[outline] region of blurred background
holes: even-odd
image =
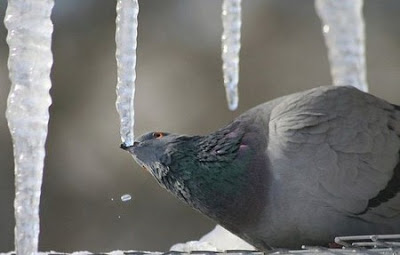
[[[54,61],[51,93],[53,97],[42,192],[40,249],[44,251],[53,250],[67,252],[79,250],[108,251],[116,249],[167,250],[174,243],[196,239],[213,228],[214,223],[185,205],[160,188],[152,178],[135,163],[129,154],[119,149],[119,121],[115,106],[116,65],[115,56],[115,0],[56,0],[53,16],[54,25],[53,46]],[[136,101],[136,135],[153,130],[192,134],[206,134],[223,126],[236,116],[259,103],[290,93],[330,83],[329,67],[319,19],[314,10],[314,0],[259,0],[243,1],[242,43],[240,69],[240,105],[237,111],[231,112],[227,109],[222,78],[220,51],[221,21],[221,1],[209,0],[140,0]],[[366,23],[368,79],[371,93],[400,105],[400,2],[395,0],[374,1],[366,0],[364,10]],[[0,252],[13,251],[13,209],[14,189],[12,144],[5,117],[0,114]],[[6,100],[10,86],[7,67],[8,48],[5,41],[7,31],[2,23],[0,27],[0,113],[5,112]],[[0,0],[0,20],[3,20],[7,2]],[[127,193],[132,195],[132,200],[122,203],[120,196]]]

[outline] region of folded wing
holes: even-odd
[[[400,215],[400,169],[399,164],[400,136],[400,113],[399,108],[371,95],[350,87],[338,87],[332,86],[318,88],[289,96],[283,100],[271,111],[268,135],[269,142],[267,150],[276,179],[293,187],[293,192],[300,190],[304,191],[303,195],[316,200],[344,213],[355,215],[375,214],[381,217],[394,217]]]

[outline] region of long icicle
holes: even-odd
[[[241,45],[240,42],[241,32],[240,34],[241,26],[241,0],[223,0],[222,9],[222,21],[223,25],[222,44],[223,75],[229,110],[237,110],[239,98],[238,92],[239,72],[239,54]]]
[[[14,203],[16,223],[15,232],[15,242],[16,254],[22,255],[29,254],[35,254],[38,250],[38,241],[40,229],[39,214],[39,208],[45,152],[45,145],[47,134],[49,115],[48,108],[52,102],[49,92],[51,86],[50,73],[53,60],[51,49],[51,39],[53,27],[50,17],[54,4],[54,0],[9,0],[4,23],[8,30],[7,41],[9,48],[9,55],[8,64],[10,79],[12,84],[7,104],[6,116],[13,141],[15,172],[15,183],[16,195]]]
[[[137,30],[138,23],[137,18],[139,10],[138,0],[118,0],[117,4],[116,33],[116,57],[118,69],[118,79],[116,91],[117,95],[116,105],[120,118],[121,125],[120,130],[122,143],[126,146],[132,145],[134,140],[134,98],[136,73],[135,69],[136,65]]]
[[[363,0],[316,0],[315,3],[316,10],[322,22],[323,33],[328,50],[329,59],[331,67],[331,73],[334,85],[351,85],[363,91],[368,91],[368,86],[366,80],[365,47],[365,40],[364,21],[362,13]]]

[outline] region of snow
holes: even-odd
[[[238,108],[238,102],[239,98],[238,93],[239,69],[240,36],[241,37],[240,31],[241,27],[241,0],[223,0],[222,11],[223,34],[222,35],[222,49],[223,71],[224,82],[229,109],[233,111]]]
[[[51,87],[50,72],[52,64],[51,39],[53,27],[50,17],[54,2],[53,0],[30,0],[28,5],[24,0],[9,0],[5,18],[5,25],[8,30],[7,41],[10,50],[8,64],[10,79],[12,84],[7,104],[6,116],[13,141],[15,172],[16,195],[14,203],[16,223],[15,232],[15,245],[17,254],[32,254],[38,251],[39,223],[39,208],[47,132],[49,116],[48,109],[52,101],[48,91]]]
[[[172,251],[184,252],[201,251],[206,251],[215,252],[219,251],[216,247],[211,244],[207,242],[197,241],[189,241],[185,243],[179,243],[174,245],[169,249]]]
[[[174,245],[169,249],[172,251],[179,251],[186,252],[199,250],[216,251],[220,251],[220,252],[228,250],[255,250],[254,247],[238,237],[219,225],[217,225],[212,231],[205,235],[198,241],[191,241],[184,243],[179,243]]]
[[[137,0],[118,0],[117,3],[116,34],[115,38],[116,42],[116,57],[118,69],[118,78],[116,91],[117,95],[116,105],[120,118],[121,127],[120,132],[122,143],[128,146],[133,145],[134,139],[134,98],[136,73],[135,69],[136,63],[137,31],[138,22],[137,19],[139,8]]]
[[[365,47],[365,40],[364,21],[362,13],[363,0],[316,0],[315,3],[316,10],[322,22],[322,28],[328,50],[329,59],[331,67],[331,73],[334,85],[351,85],[363,91],[368,91],[368,86],[366,80]]]

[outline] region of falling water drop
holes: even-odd
[[[130,194],[125,194],[121,196],[121,201],[126,202],[131,200],[132,198]]]

